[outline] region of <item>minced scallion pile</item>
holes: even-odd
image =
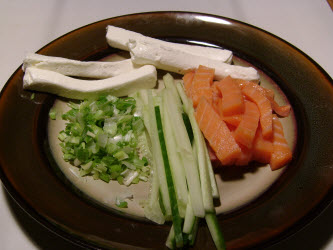
[[[69,162],[75,166],[79,167],[81,176],[91,175],[95,179],[100,179],[106,182],[113,180],[117,180],[119,184],[126,185],[135,184],[141,181],[147,181],[150,173],[150,168],[148,160],[150,154],[144,124],[139,110],[136,105],[136,101],[133,97],[119,98],[109,95],[100,97],[96,100],[85,100],[79,104],[71,102],[68,104],[71,109],[62,115],[62,118],[67,121],[65,129],[59,133],[59,138],[64,160]],[[49,117],[54,118],[53,112]]]

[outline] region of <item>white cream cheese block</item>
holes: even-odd
[[[124,50],[129,51],[128,43],[130,39],[135,40],[139,39],[140,40],[146,41],[156,46],[158,45],[162,45],[167,48],[173,48],[184,51],[190,54],[202,56],[223,62],[231,63],[232,59],[232,52],[228,50],[220,49],[216,48],[193,45],[181,44],[163,41],[161,40],[145,36],[139,33],[128,30],[121,28],[109,25],[107,28],[107,32],[106,37],[108,43],[111,47],[118,48]]]
[[[218,80],[225,78],[227,76],[231,76],[232,78],[241,79],[252,81],[256,81],[260,78],[258,73],[253,67],[245,67],[227,64],[217,60],[204,56],[191,54],[184,50],[172,47],[164,46],[164,44],[158,44],[147,40],[135,39],[130,39],[128,45],[133,63],[141,65],[154,65],[156,68],[177,73],[184,74],[192,70],[195,70],[200,64],[215,69],[215,79]]]
[[[130,59],[114,62],[87,61],[82,61],[74,60],[58,57],[46,56],[38,54],[30,53],[25,58],[23,62],[23,72],[27,68],[32,66],[41,69],[49,70],[63,74],[63,75],[101,79],[116,76],[130,71],[139,67],[134,65]]]
[[[95,98],[102,94],[110,94],[118,97],[122,96],[126,96],[141,89],[154,88],[157,82],[157,72],[155,67],[151,65],[147,65],[130,71],[110,78],[98,80],[84,80],[72,78],[53,71],[46,70],[33,67],[26,68],[23,80],[23,89],[45,92],[72,99],[81,99],[79,100]]]

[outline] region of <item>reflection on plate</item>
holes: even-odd
[[[252,196],[245,193],[243,197],[238,197],[234,185],[224,183],[245,182],[233,173],[222,173],[222,198],[234,197],[233,201],[222,200],[226,210],[219,216],[228,248],[258,247],[271,244],[297,230],[311,219],[332,200],[333,172],[333,160],[331,155],[333,138],[330,127],[333,122],[333,96],[332,79],[313,61],[291,45],[266,32],[246,24],[230,19],[202,14],[174,12],[160,12],[131,15],[104,20],[84,27],[65,35],[41,49],[38,53],[81,60],[98,60],[117,51],[108,47],[105,40],[105,27],[109,24],[129,29],[151,36],[180,42],[205,43],[232,50],[236,56],[252,64],[264,73],[262,83],[274,87],[270,79],[279,86],[290,102],[294,110],[295,120],[286,121],[285,126],[291,126],[286,132],[292,146],[296,144],[294,158],[289,167],[279,172],[270,180],[260,177],[267,182],[262,186],[257,187]],[[169,225],[158,226],[146,221],[130,219],[102,207],[92,201],[88,201],[80,192],[74,192],[70,182],[63,175],[50,151],[47,133],[48,111],[55,101],[55,96],[38,93],[34,101],[30,100],[30,94],[22,89],[23,71],[19,68],[8,81],[1,94],[0,103],[0,116],[3,121],[0,125],[0,152],[1,178],[6,188],[20,205],[38,221],[56,233],[73,242],[89,248],[112,247],[124,249],[145,248],[163,248],[169,229]],[[213,244],[206,226],[202,225],[199,230],[196,245],[197,249],[211,249]],[[253,173],[247,168],[244,172],[245,179],[257,176],[263,171],[270,170],[266,167],[260,167]],[[298,134],[297,141],[293,140],[296,125]],[[284,96],[280,95],[281,101],[285,101]]]

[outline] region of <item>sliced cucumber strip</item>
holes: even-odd
[[[190,244],[189,242],[190,246],[193,246],[195,242],[196,237],[199,225],[199,221],[200,219],[196,217],[195,218],[195,219],[191,234],[189,236]]]
[[[175,239],[174,229],[173,225],[172,225],[167,238],[166,242],[166,246],[170,249],[174,249],[176,248]]]
[[[163,76],[163,80],[166,88],[172,91],[173,96],[178,96],[178,93],[174,79],[171,75],[172,74],[168,73],[167,74]],[[180,98],[176,98],[175,100],[178,107],[181,108],[181,102]]]
[[[148,93],[148,105],[150,130],[151,134],[150,135],[152,146],[152,150],[153,156],[156,166],[156,170],[160,189],[163,203],[165,210],[165,214],[166,220],[171,220],[171,207],[170,202],[169,193],[164,166],[162,153],[159,141],[159,136],[158,132],[156,119],[154,105],[154,100],[151,89]]]
[[[183,245],[183,239],[181,225],[182,227],[182,220],[179,214],[177,199],[176,193],[175,190],[174,183],[169,162],[167,149],[166,147],[161,116],[160,108],[159,106],[155,106],[155,112],[158,134],[158,136],[162,153],[163,160],[166,179],[168,187],[170,201],[171,207],[172,219],[174,227],[175,237],[176,246],[178,247],[182,247]]]
[[[215,174],[213,170],[212,164],[210,158],[207,147],[204,147],[205,150],[206,162],[209,174],[211,186],[212,191],[212,195],[214,199],[220,199],[220,195],[216,180]]]
[[[165,140],[167,150],[170,163],[171,170],[178,201],[179,211],[182,218],[186,217],[185,216],[186,205],[188,202],[188,193],[186,180],[184,168],[181,161],[180,156],[177,151],[177,145],[176,138],[172,129],[171,121],[171,117],[168,111],[168,104],[166,101],[165,94],[167,89],[165,89],[161,92],[162,94],[162,102],[161,109],[163,128],[164,135],[166,139]]]
[[[191,202],[189,197],[189,201],[187,205],[185,218],[183,228],[183,233],[188,234],[190,234],[192,232],[196,217],[194,215]]]
[[[172,124],[174,133],[178,143],[177,145],[180,156],[183,163],[184,168],[189,192],[191,199],[193,211],[196,217],[204,217],[205,212],[202,199],[202,191],[201,191],[199,174],[197,166],[195,159],[193,155],[191,143],[189,138],[187,132],[182,116],[182,110],[177,107],[175,99],[179,98],[178,94],[175,98],[170,90],[166,89],[164,93],[165,93],[165,100],[168,105],[168,111],[172,116]]]
[[[206,145],[205,144],[204,139],[200,131],[198,129],[200,128],[194,128],[194,146],[195,146],[198,157],[198,162],[200,177],[202,194],[204,207],[206,212],[215,212],[214,203],[213,205],[212,188],[210,178],[207,166],[206,156],[205,153],[205,149]],[[196,126],[197,126],[196,120],[195,122],[191,121],[192,127],[192,128]]]
[[[205,217],[209,230],[214,242],[217,249],[220,250],[225,250],[226,248],[224,238],[218,221],[215,213],[207,213]]]

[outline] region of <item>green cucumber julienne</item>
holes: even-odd
[[[184,218],[186,209],[186,206],[188,202],[188,195],[187,184],[184,170],[180,155],[177,151],[177,141],[171,124],[172,120],[168,111],[168,103],[165,98],[165,94],[168,89],[165,89],[161,92],[162,96],[162,102],[160,108],[161,113],[162,117],[163,130],[165,138],[166,149],[167,149],[170,166],[176,192],[178,203],[179,212],[181,217]]]
[[[148,106],[149,124],[152,147],[153,157],[156,165],[156,171],[154,175],[158,177],[158,181],[162,199],[161,201],[165,210],[165,215],[167,221],[171,218],[171,208],[168,188],[166,180],[164,166],[163,161],[163,157],[159,141],[159,137],[156,118],[155,114],[153,93],[151,89],[148,92]]]
[[[163,159],[166,178],[167,181],[170,200],[171,206],[172,218],[173,222],[176,246],[178,247],[182,247],[183,245],[183,239],[181,226],[182,224],[182,220],[179,214],[176,194],[173,182],[173,180],[169,163],[167,149],[166,150],[165,140],[163,132],[163,128],[160,110],[160,106],[155,106],[155,113],[158,132],[159,140],[161,148]]]
[[[172,114],[172,123],[174,133],[177,140],[177,145],[180,156],[182,161],[186,176],[189,192],[191,199],[193,211],[195,216],[200,217],[204,217],[205,213],[203,202],[202,193],[200,185],[200,179],[197,165],[192,151],[192,147],[183,119],[181,106],[177,106],[177,100],[178,98],[180,103],[179,95],[175,96],[172,94],[175,93],[167,88],[164,94],[166,103],[167,103],[169,114]]]
[[[215,213],[207,213],[205,217],[206,221],[207,224],[212,237],[216,247],[218,250],[222,250],[226,249],[224,238]]]

